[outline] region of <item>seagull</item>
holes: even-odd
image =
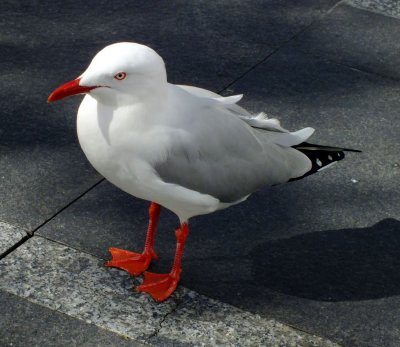
[[[243,95],[223,97],[213,92],[197,87],[168,83],[164,60],[151,48],[137,43],[121,42],[107,46],[96,54],[86,70],[77,78],[56,88],[48,98],[48,103],[78,94],[86,94],[79,108],[77,116],[77,132],[80,145],[88,160],[99,173],[122,190],[138,198],[150,201],[148,229],[143,252],[139,253],[116,248],[110,248],[112,259],[104,265],[122,269],[134,276],[144,275],[144,281],[135,290],[149,294],[158,302],[165,300],[176,290],[181,275],[183,250],[189,233],[189,219],[195,216],[208,214],[242,202],[259,189],[300,179],[317,172],[343,159],[345,151],[360,152],[350,149],[317,145],[306,142],[315,130],[310,127],[291,132],[282,127],[277,119],[268,117],[265,113],[253,114],[236,104]],[[152,260],[158,258],[154,248],[155,235],[161,206],[170,210],[176,214],[180,223],[176,233],[176,249],[172,270],[168,273],[160,274],[147,271]]]

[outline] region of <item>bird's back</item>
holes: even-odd
[[[284,145],[284,138],[294,137],[296,145],[302,141],[289,133],[277,132],[253,128],[230,110],[233,105],[213,98],[194,96],[187,90],[171,85],[170,105],[179,105],[179,109],[166,111],[165,123],[180,130],[171,139],[167,154],[154,164],[154,168],[163,181],[176,184],[217,198],[222,202],[235,202],[250,194],[263,186],[272,185],[286,182],[292,178],[303,175],[311,167],[311,163],[305,155],[296,150]]]

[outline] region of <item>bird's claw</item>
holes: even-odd
[[[144,272],[149,266],[152,259],[158,259],[157,255],[153,249],[140,253],[131,252],[126,250],[115,248],[110,248],[109,250],[112,256],[112,260],[108,261],[104,264],[107,267],[113,267],[125,270],[132,275],[137,276]]]
[[[146,271],[144,274],[144,280],[142,284],[134,289],[139,292],[145,292],[151,295],[155,301],[160,302],[166,300],[174,292],[177,287],[179,280],[179,275],[173,273],[163,274],[154,273]]]

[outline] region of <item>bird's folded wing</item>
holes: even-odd
[[[285,145],[288,138],[292,139],[293,144],[301,143],[304,136],[294,135],[252,128],[238,117],[232,116],[232,111],[222,103],[205,102],[195,110],[191,109],[191,113],[184,116],[179,124],[179,132],[174,132],[169,141],[169,145],[165,155],[153,164],[155,170],[163,181],[176,184],[192,190],[213,196],[223,202],[234,202],[239,200],[265,185],[271,185],[286,182],[295,176],[304,174],[309,168],[309,160],[300,152]]]
[[[178,87],[198,97],[205,98],[209,98],[221,103],[224,104],[227,109],[232,112],[232,114],[237,116],[252,127],[273,131],[290,133],[289,131],[281,126],[279,120],[275,118],[269,118],[267,114],[263,112],[253,115],[243,108],[236,104],[238,102],[242,99],[243,95],[241,94],[227,97],[223,97],[211,91],[201,88],[190,86],[183,85],[179,85]]]

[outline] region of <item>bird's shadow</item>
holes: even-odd
[[[203,263],[202,268],[208,268],[208,276],[202,276],[204,283],[199,283],[198,289],[206,295],[208,287],[215,291],[215,286],[218,282],[218,290],[225,293],[240,288],[239,282],[246,281],[246,285],[252,287],[260,287],[291,296],[319,301],[354,301],[374,299],[392,296],[400,294],[400,221],[393,219],[385,219],[370,227],[350,229],[333,230],[313,232],[282,239],[272,240],[262,243],[253,248],[246,256],[212,259],[214,265],[210,267]],[[218,270],[218,262],[231,262],[234,270],[236,266],[238,282],[234,280],[234,275],[224,282],[224,274]],[[248,271],[248,279],[239,278],[242,271]],[[191,268],[196,265],[190,259]]]

